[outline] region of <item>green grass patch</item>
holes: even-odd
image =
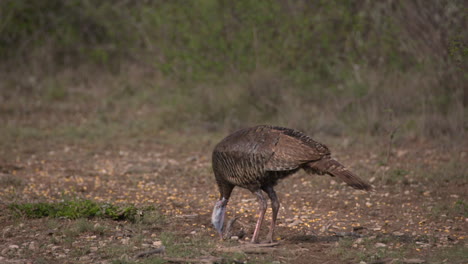
[[[437,249],[436,251],[432,253],[433,257],[433,262],[430,263],[467,263],[465,262],[468,258],[468,251],[464,245],[456,245],[456,246],[441,248]]]
[[[160,237],[162,243],[166,248],[166,252],[168,256],[175,257],[195,257],[203,255],[202,251],[206,251],[214,247],[213,240],[212,238],[199,235],[190,236],[190,237],[183,236],[179,236],[171,232],[163,232]]]
[[[437,218],[443,215],[451,217],[457,216],[461,216],[468,217],[468,205],[466,201],[461,199],[456,200],[458,201],[452,202],[440,202],[435,205],[429,209],[429,216],[435,218]]]
[[[45,94],[44,95],[45,99],[51,102],[60,101],[64,100],[67,97],[68,93],[66,88],[64,85],[57,82],[49,83],[45,90]]]
[[[352,260],[357,262],[361,261],[370,262],[377,262],[383,259],[389,258],[396,259],[400,259],[404,258],[411,247],[410,244],[405,244],[399,238],[390,236],[382,236],[376,237],[365,238],[357,240],[348,238],[342,239],[338,242],[338,246],[333,249],[332,253],[340,258],[344,261],[348,261]],[[404,244],[404,245],[398,248],[393,247],[397,244]]]
[[[460,199],[455,202],[453,207],[455,212],[460,214],[466,217],[468,217],[468,203],[467,205],[466,201]]]
[[[386,179],[386,184],[391,184],[389,185],[400,183],[405,183],[406,185],[407,181],[406,177],[409,173],[409,171],[400,168],[396,168],[389,173]]]
[[[132,205],[122,206],[118,206],[107,203],[99,203],[89,200],[71,200],[69,201],[65,201],[54,203],[26,203],[20,204],[14,203],[9,205],[9,208],[18,216],[24,216],[30,218],[55,217],[57,218],[61,217],[70,219],[87,218],[97,217],[104,218],[109,218],[113,220],[124,220],[135,221],[141,219],[145,212],[154,210],[154,208],[139,209]]]
[[[173,232],[164,232],[159,236],[166,249],[166,254],[168,257],[181,258],[193,258],[195,259],[201,256],[206,256],[208,251],[210,253],[218,242],[211,237],[198,234],[191,236],[180,235]],[[245,263],[246,255],[237,251],[236,253],[227,253],[221,254],[224,263]],[[165,260],[156,256],[153,258],[148,259],[146,263],[165,263]],[[269,263],[272,261],[265,257],[266,258],[256,259],[256,263]]]
[[[115,264],[155,264],[159,264],[168,263],[168,261],[163,259],[159,257],[150,257],[150,258],[139,260],[138,261],[121,259],[114,260],[110,263]]]

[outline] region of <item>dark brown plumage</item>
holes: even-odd
[[[248,189],[257,196],[260,204],[260,215],[252,239],[252,243],[257,243],[259,231],[267,206],[267,202],[262,192],[267,193],[271,201],[273,214],[270,229],[267,238],[270,243],[273,239],[273,234],[279,207],[279,202],[273,188],[279,180],[288,176],[302,169],[309,173],[322,175],[326,174],[337,177],[356,189],[370,190],[371,186],[348,170],[337,161],[331,158],[329,149],[324,145],[315,141],[301,132],[287,128],[263,125],[239,130],[226,137],[215,147],[212,157],[212,166],[219,189],[221,199],[216,203],[213,213],[212,222],[221,235],[225,209],[233,188],[237,186]]]

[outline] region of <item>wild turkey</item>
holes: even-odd
[[[212,156],[212,163],[213,169],[220,194],[220,199],[216,202],[211,221],[223,240],[222,232],[227,203],[235,186],[246,188],[256,195],[260,204],[259,217],[252,238],[252,243],[258,243],[259,230],[262,224],[267,207],[267,202],[262,191],[268,195],[271,201],[272,213],[272,220],[267,239],[270,244],[273,240],[273,234],[279,208],[279,202],[274,187],[278,181],[302,169],[311,174],[326,174],[337,177],[356,189],[370,190],[371,186],[348,170],[337,161],[331,158],[329,149],[324,145],[315,141],[301,132],[287,128],[261,125],[236,131],[222,140],[214,149]]]

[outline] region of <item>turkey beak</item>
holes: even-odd
[[[226,209],[226,205],[223,200],[222,202],[221,200],[217,202],[213,210],[212,219],[212,223],[215,228],[218,232],[220,236],[221,240],[223,240],[223,233],[222,235],[224,220]]]

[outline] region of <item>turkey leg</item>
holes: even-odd
[[[277,196],[272,186],[268,186],[263,189],[268,195],[271,201],[272,213],[272,219],[269,232],[267,236],[267,239],[269,243],[273,243],[273,239],[274,231],[275,227],[280,204]]]
[[[251,242],[253,243],[257,243],[259,242],[258,239],[259,233],[265,214],[267,207],[267,202],[261,190],[260,189],[253,192],[256,196],[257,196],[259,204],[259,217],[257,221],[255,229]]]

